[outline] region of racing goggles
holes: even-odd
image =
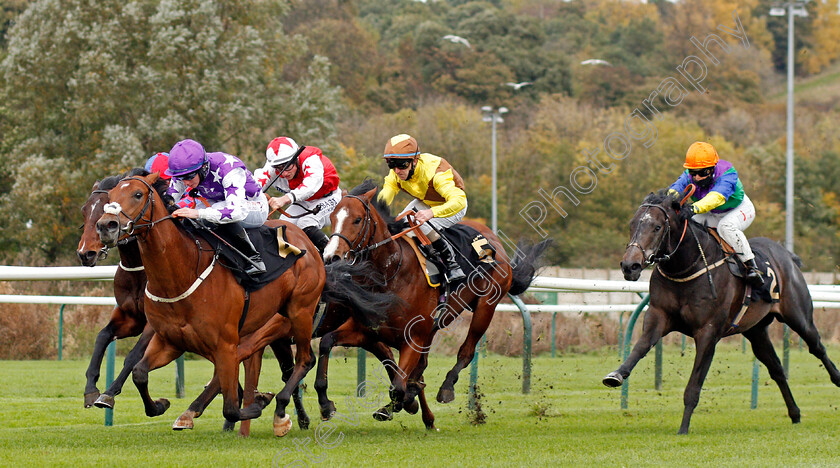
[[[412,162],[412,159],[405,159],[401,158],[399,159],[395,158],[391,158],[386,160],[387,164],[390,169],[398,169],[403,170],[409,168]]]

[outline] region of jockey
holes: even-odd
[[[398,192],[402,190],[416,198],[405,207],[401,213],[416,209],[415,219],[421,224],[420,230],[432,241],[432,246],[439,255],[446,269],[444,275],[447,282],[451,283],[466,278],[456,260],[451,246],[440,236],[439,232],[459,222],[464,216],[467,210],[467,200],[463,180],[451,165],[443,158],[427,153],[420,153],[417,141],[407,134],[400,134],[389,139],[385,146],[384,157],[391,172],[385,177],[383,187],[377,198],[390,206]]]
[[[209,225],[250,260],[251,265],[246,269],[246,273],[251,276],[265,272],[265,266],[259,254],[248,237],[245,228],[259,227],[266,221],[268,214],[268,203],[244,163],[236,157],[222,152],[206,153],[202,145],[194,140],[187,139],[176,143],[169,154],[169,167],[164,173],[171,177],[169,192],[177,203],[188,188],[192,190],[191,194],[201,202],[201,206],[197,208],[182,207],[171,213],[175,217],[198,219]]]
[[[697,188],[691,199],[692,203],[680,209],[681,217],[694,219],[711,227],[716,227],[720,236],[735,249],[737,255],[747,267],[746,281],[754,287],[760,287],[763,283],[763,279],[754,259],[754,254],[743,231],[750,226],[755,217],[754,205],[746,194],[736,171],[731,163],[720,159],[714,147],[707,142],[695,142],[688,149],[684,165],[686,169],[669,189],[669,193],[682,193],[689,183],[693,183]]]
[[[146,169],[150,174],[157,172],[162,180],[170,180],[171,176],[167,175],[166,171],[169,167],[169,153],[163,152],[159,152],[149,158],[149,159],[146,163]],[[179,207],[187,207],[194,208],[196,203],[194,199],[189,194],[188,190],[176,204]]]
[[[285,194],[280,197],[269,198],[269,207],[276,210],[290,204],[280,219],[294,223],[303,230],[321,254],[329,239],[321,229],[330,224],[330,216],[340,200],[339,177],[333,163],[315,146],[299,146],[293,139],[286,137],[277,137],[267,146],[265,166],[254,173],[256,181],[264,192],[273,186]]]

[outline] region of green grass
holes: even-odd
[[[630,379],[629,410],[619,409],[620,390],[603,387],[601,378],[620,364],[615,351],[534,358],[531,394],[521,394],[522,360],[492,355],[481,359],[479,382],[486,424],[474,426],[465,401],[470,369],[463,371],[454,404],[431,403],[439,432],[426,432],[419,417],[399,413],[392,422],[375,422],[367,411],[359,411],[357,425],[335,419],[335,432],[324,440],[341,441],[329,450],[315,445],[313,428],[304,432],[296,428],[282,440],[272,436],[270,412],[253,422],[250,439],[223,432],[220,399],[214,402],[192,431],[174,432],[168,427],[211,376],[211,365],[204,361],[186,361],[187,399],[174,399],[174,368],[170,366],[151,373],[152,397],[171,397],[172,407],[163,417],[147,419],[131,382],[117,399],[114,427],[103,427],[103,410],[82,408],[85,361],[0,361],[0,466],[23,465],[96,466],[110,465],[135,466],[282,466],[305,458],[294,448],[309,438],[309,446],[324,466],[684,466],[837,466],[840,462],[836,441],[840,438],[840,389],[832,385],[820,363],[805,351],[791,351],[791,387],[802,412],[802,424],[791,425],[778,390],[762,367],[757,410],[750,410],[752,356],[731,343],[720,345],[687,436],[676,436],[682,413],[682,394],[693,360],[693,349],[681,356],[679,347],[665,349],[662,390],[653,390],[653,354],[641,362]],[[348,414],[347,399],[355,385],[356,360],[334,357],[330,371],[331,394],[340,412]],[[432,357],[427,375],[429,399],[433,400],[445,372],[454,362],[454,357]],[[279,373],[274,362],[264,362],[261,390],[279,390]],[[310,373],[305,403],[315,426],[318,412]],[[835,346],[829,353],[838,362],[840,354]],[[368,358],[368,377],[374,378]]]

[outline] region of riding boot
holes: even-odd
[[[259,253],[251,242],[244,227],[240,223],[236,222],[234,223],[218,224],[217,232],[230,242],[231,245],[249,259],[245,268],[245,273],[252,277],[265,272],[266,268]]]
[[[315,226],[309,226],[303,229],[304,233],[308,236],[320,253],[322,254],[329,240],[325,233],[320,229]]]
[[[747,271],[745,276],[745,280],[753,287],[757,288],[762,286],[764,282],[763,276],[756,264],[754,259],[751,259],[744,262],[745,266],[747,267]]]
[[[431,243],[432,247],[436,250],[444,266],[445,270],[444,275],[447,282],[450,283],[464,279],[466,276],[456,261],[452,248],[442,237]]]

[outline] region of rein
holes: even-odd
[[[645,214],[652,207],[660,209],[666,218],[666,229],[665,233],[660,239],[656,247],[650,255],[646,255],[646,251],[637,241],[631,240],[631,242],[627,244],[626,248],[635,247],[642,251],[645,263],[644,268],[656,263],[669,260],[681,245],[688,227],[688,220],[686,220],[683,229],[683,231],[677,244],[673,250],[668,254],[657,257],[655,256],[662,248],[663,242],[670,237],[670,217],[665,209],[661,206],[657,204],[642,204],[641,207],[646,207]]]

